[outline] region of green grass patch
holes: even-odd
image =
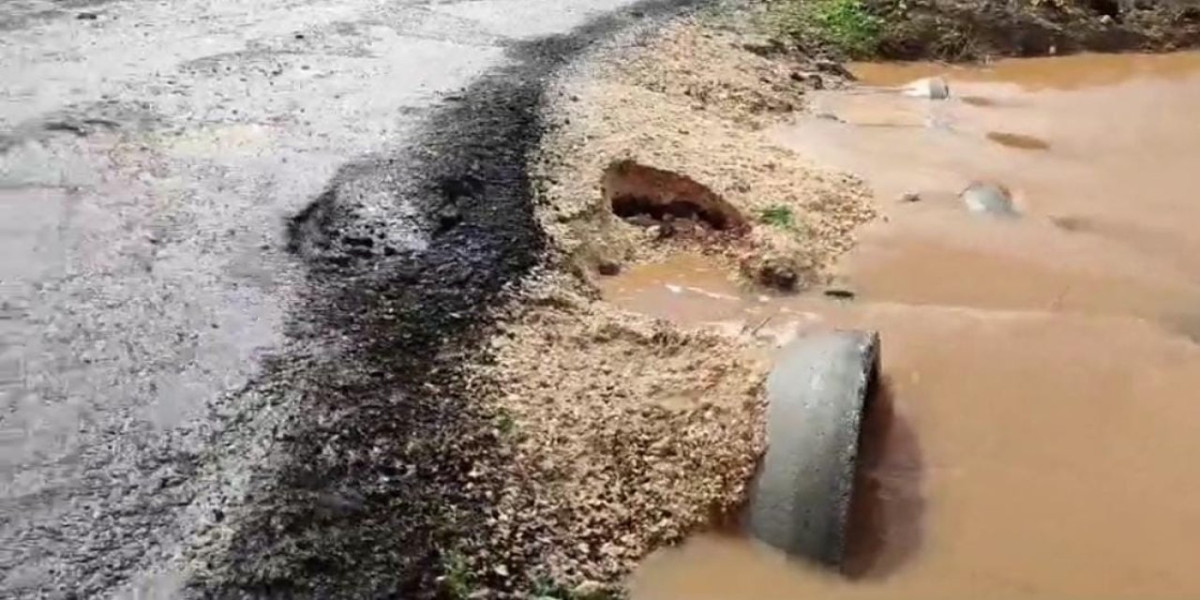
[[[761,223],[788,230],[796,230],[796,225],[794,215],[790,207],[780,205],[776,205],[761,210],[758,215],[758,219]]]
[[[848,58],[869,58],[877,52],[883,29],[883,20],[869,11],[862,0],[776,0],[770,4],[768,14],[769,25],[774,29],[776,34],[793,41],[804,47],[818,46],[834,50]]]
[[[447,597],[456,600],[466,600],[474,590],[473,580],[465,557],[455,552],[450,552],[443,555],[441,568],[443,573],[442,583]]]
[[[496,426],[500,433],[505,436],[510,436],[516,431],[516,423],[512,415],[508,410],[500,409],[497,414],[496,419]]]
[[[572,600],[572,595],[570,589],[560,585],[547,578],[539,577],[534,580],[532,588],[532,592],[533,600]]]

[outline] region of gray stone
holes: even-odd
[[[1011,191],[1006,187],[1000,184],[988,182],[974,182],[960,193],[960,197],[969,211],[979,214],[1011,218],[1019,216],[1013,204]]]
[[[621,273],[621,265],[617,262],[607,259],[602,259],[596,264],[597,271],[600,275],[607,276],[615,276]]]
[[[819,59],[813,63],[814,68],[821,72],[838,76],[850,81],[857,80],[853,73],[846,68],[841,62],[825,59]]]
[[[950,90],[946,81],[939,77],[931,77],[916,80],[904,86],[903,91],[905,95],[936,100],[944,100],[950,97]]]
[[[870,389],[878,373],[879,338],[876,332],[840,331],[799,338],[784,348],[768,379],[767,439],[768,449],[751,493],[748,518],[749,530],[754,537],[793,556],[805,558],[831,566],[840,566],[843,559],[846,523],[853,490],[860,424],[868,403]]]
[[[820,90],[825,88],[825,84],[824,80],[820,74],[815,72],[793,71],[789,77],[794,81],[808,86],[813,89]]]

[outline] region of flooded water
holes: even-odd
[[[638,600],[678,599],[1015,597],[1076,598],[1196,598],[1200,587],[1200,364],[1200,194],[1196,194],[1200,144],[1200,54],[1160,56],[1088,56],[1000,62],[988,68],[858,65],[865,89],[819,95],[817,111],[838,117],[805,119],[775,132],[780,142],[820,162],[857,173],[875,188],[883,218],[864,229],[858,247],[843,260],[837,279],[855,298],[776,297],[742,289],[718,267],[695,255],[633,269],[604,283],[608,299],[630,309],[690,324],[721,322],[748,330],[791,332],[830,327],[864,327],[881,331],[890,416],[872,430],[860,484],[873,500],[855,504],[848,578],[805,567],[740,539],[704,537],[651,558],[631,583]],[[996,181],[1012,189],[1019,218],[1003,219],[968,212],[956,195],[973,181]],[[948,102],[905,97],[886,89],[931,74],[946,77],[954,95]]]

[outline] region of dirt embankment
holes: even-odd
[[[1200,1],[1194,0],[766,0],[759,5],[777,50],[796,49],[810,53],[830,53],[847,58],[864,59],[971,61],[1010,56],[1039,56],[1080,52],[1171,51],[1200,45]]]
[[[885,23],[878,47],[879,54],[886,58],[911,60],[920,59],[974,60],[994,56],[1028,56],[1087,51],[1113,52],[1122,51],[1165,51],[1193,47],[1200,43],[1200,3],[1192,0],[1018,0],[919,0],[913,1],[867,0],[868,9],[884,18]]]
[[[756,54],[747,34],[692,20],[670,28],[646,46],[595,64],[588,72],[564,81],[550,99],[549,117],[560,125],[544,139],[534,172],[548,183],[538,202],[544,227],[585,272],[653,258],[683,248],[702,251],[744,273],[751,282],[792,290],[820,281],[830,261],[853,244],[853,228],[874,216],[864,186],[851,176],[822,168],[770,141],[763,129],[804,108],[809,89],[845,85],[836,64],[798,59],[768,59]],[[698,204],[700,214],[690,215],[688,204]],[[624,213],[623,203],[644,205]],[[715,221],[705,213],[721,214]]]

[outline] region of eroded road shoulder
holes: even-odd
[[[512,21],[532,8],[498,3],[431,5],[315,4],[98,5],[88,14],[23,12],[5,20],[0,156],[5,235],[5,355],[3,495],[0,499],[0,587],[9,597],[92,597],[143,592],[165,598],[191,591],[203,596],[432,594],[445,565],[437,544],[469,529],[489,491],[462,484],[473,468],[471,448],[488,444],[490,430],[459,393],[454,353],[470,350],[486,321],[483,308],[503,287],[535,264],[543,243],[530,211],[525,156],[540,134],[537,109],[545,79],[597,38],[680,7],[663,1],[592,19],[565,36],[514,42],[540,30]],[[574,7],[545,7],[546,22],[561,30],[613,6],[600,2]],[[461,90],[460,86],[488,64],[501,65]]]

